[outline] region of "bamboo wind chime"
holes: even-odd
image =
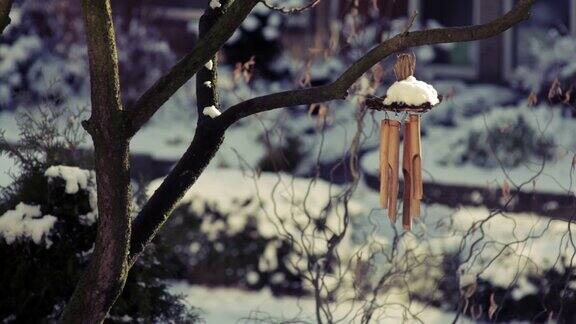
[[[380,200],[382,208],[387,209],[391,223],[396,223],[399,179],[399,161],[400,133],[403,122],[404,124],[404,136],[402,170],[404,181],[403,208],[402,223],[406,230],[411,230],[413,217],[419,217],[421,212],[421,201],[423,197],[422,166],[420,131],[420,115],[439,103],[441,99],[433,87],[413,77],[416,62],[414,56],[409,54],[400,54],[395,64],[394,70],[397,81],[389,89],[384,99],[375,97],[371,98],[366,101],[367,108],[389,112],[402,116],[400,120],[390,119],[386,112],[386,118],[381,121],[380,154]]]

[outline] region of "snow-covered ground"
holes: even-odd
[[[470,229],[472,225],[487,221],[477,231],[464,241],[470,243],[479,238],[481,231],[486,235],[481,252],[474,250],[475,257],[461,266],[460,283],[463,287],[475,282],[478,276],[501,287],[510,287],[514,299],[519,299],[526,295],[535,293],[537,288],[527,279],[527,275],[543,271],[555,263],[560,255],[573,256],[575,250],[570,247],[568,236],[571,232],[567,222],[559,221],[548,222],[535,215],[490,215],[486,209],[464,209],[447,216],[442,209],[429,211],[422,221],[431,227],[421,224],[419,231],[423,230],[427,232],[421,240],[431,247],[434,253],[457,249],[460,245],[462,234]],[[252,323],[260,319],[272,322],[289,321],[308,323],[314,322],[314,300],[309,297],[276,297],[267,289],[256,291],[248,291],[230,288],[212,288],[197,286],[192,286],[182,282],[172,283],[172,291],[184,295],[188,304],[200,308],[207,323]],[[424,323],[448,323],[454,320],[456,314],[415,302],[410,302],[405,293],[389,291],[381,296],[382,307],[377,314],[375,323],[405,322],[412,323],[420,321]],[[334,308],[336,317],[343,323],[359,323],[360,302],[344,302]],[[448,223],[454,221],[456,232],[442,232],[431,228],[434,222]],[[430,280],[438,272],[428,268],[418,280]],[[463,316],[457,323],[467,323],[472,321]],[[493,257],[497,261],[488,263]]]
[[[221,324],[244,323],[315,323],[315,304],[313,299],[308,297],[297,298],[293,297],[276,297],[269,290],[253,291],[245,291],[236,289],[220,288],[209,288],[189,285],[184,283],[174,283],[171,288],[172,292],[184,295],[187,303],[202,310],[202,317],[207,324],[216,323]],[[446,312],[414,302],[410,306],[410,311],[416,318],[401,306],[401,300],[388,300],[382,309],[383,315],[373,323],[414,323],[423,322],[429,324],[441,324],[453,322],[455,314]],[[335,315],[335,323],[359,323],[358,310],[351,302],[340,306]],[[457,323],[472,323],[465,319]]]
[[[413,232],[406,235],[396,242],[398,253],[396,266],[402,267],[402,260],[417,259],[406,275],[410,279],[403,283],[392,284],[395,289],[384,291],[377,299],[385,305],[378,317],[383,323],[405,319],[409,322],[414,321],[403,306],[409,305],[410,312],[426,323],[440,323],[451,322],[455,315],[417,302],[411,302],[406,293],[435,295],[435,281],[447,275],[455,277],[463,289],[481,279],[510,291],[512,297],[517,300],[538,291],[529,277],[533,276],[540,277],[551,269],[562,270],[564,262],[569,262],[576,252],[570,241],[573,230],[569,222],[545,218],[534,214],[500,213],[481,208],[466,208],[453,209],[436,205],[424,205],[421,218],[415,221]],[[190,305],[201,308],[208,323],[254,322],[256,318],[292,320],[296,318],[304,322],[314,322],[314,300],[310,298],[276,297],[267,289],[256,291],[192,286],[182,283],[174,283],[174,291],[185,295]],[[247,197],[258,194],[258,182],[261,186],[260,198],[262,211],[267,210],[277,199],[276,213],[293,215],[294,205],[283,195],[274,198],[270,195],[271,185],[282,178],[264,173],[261,180],[250,178],[238,171],[230,170],[213,170],[204,174],[197,184],[186,196],[185,200],[195,201],[192,206],[206,205],[225,211],[233,208],[231,203],[244,201]],[[368,207],[356,220],[356,233],[368,233],[355,241],[356,245],[345,249],[362,251],[362,245],[373,241],[375,232],[382,236],[382,251],[388,254],[394,232],[383,210],[369,207],[378,205],[378,194],[361,185],[354,197]],[[362,302],[357,300],[353,303],[340,301],[333,309],[345,324],[357,322]],[[456,273],[444,273],[439,262],[443,256],[460,254],[461,263]],[[218,174],[227,179],[233,179],[239,186],[240,190],[218,190]],[[391,263],[378,261],[378,271],[384,271]],[[301,193],[297,185],[303,179],[294,179],[296,195]],[[312,201],[319,202],[327,198],[311,197]],[[342,217],[337,214],[330,214],[329,218]],[[322,192],[323,184],[316,193]],[[250,213],[257,215],[257,210]]]

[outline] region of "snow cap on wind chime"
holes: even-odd
[[[388,215],[392,223],[396,222],[397,210],[399,175],[399,147],[401,126],[404,122],[403,161],[402,165],[404,181],[403,208],[402,222],[405,229],[410,230],[412,226],[412,217],[420,217],[420,206],[423,195],[421,147],[420,134],[420,115],[429,110],[440,102],[441,98],[432,86],[424,82],[418,80],[413,76],[416,64],[415,56],[411,54],[400,54],[394,66],[394,70],[397,81],[389,88],[384,99],[374,97],[367,100],[366,104],[368,108],[401,114],[400,120],[389,119],[387,112],[385,119],[381,121],[380,166],[380,200],[382,208],[388,209]]]

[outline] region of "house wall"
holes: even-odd
[[[505,61],[504,56],[505,42],[505,35],[503,34],[484,40],[478,42],[478,50],[477,75],[479,81],[484,82],[498,83],[504,81],[505,75]],[[501,16],[506,6],[502,0],[482,0],[477,3],[477,23],[486,23]]]

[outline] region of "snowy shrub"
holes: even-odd
[[[513,91],[503,87],[487,84],[481,84],[469,85],[459,81],[449,80],[437,80],[432,83],[440,95],[441,93],[444,97],[441,105],[427,113],[425,117],[428,122],[435,125],[451,127],[457,126],[458,122],[464,119],[490,112],[493,108],[513,103],[517,101],[517,94]]]
[[[224,51],[226,62],[232,65],[249,61],[253,56],[256,62],[256,68],[265,78],[277,78],[281,72],[274,68],[272,64],[280,53],[281,49],[280,39],[282,25],[284,18],[280,13],[271,11],[260,3],[249,16],[244,21],[239,29],[238,28],[224,47]]]
[[[40,6],[36,3],[26,2],[16,4],[12,14],[14,18],[0,41],[0,109],[14,109],[18,106],[35,105],[47,99],[80,98],[88,98],[88,75],[87,56],[80,6],[75,6],[68,0],[56,0]],[[117,42],[119,50],[120,75],[123,86],[123,98],[127,104],[133,103],[143,91],[165,72],[175,62],[175,56],[166,42],[162,41],[154,27],[145,25],[135,17],[127,21],[117,16]]]
[[[0,202],[0,260],[5,260],[0,268],[0,321],[4,323],[50,323],[56,321],[72,294],[79,277],[89,261],[94,245],[98,217],[95,176],[94,172],[74,166],[74,164],[85,164],[85,154],[78,154],[83,132],[72,114],[65,114],[52,106],[28,111],[19,117],[19,126],[22,132],[19,143],[11,143],[4,138],[0,144],[0,151],[16,159],[19,171],[12,185],[4,190]],[[131,270],[122,294],[111,311],[108,322],[153,322],[172,323],[193,322],[198,316],[182,303],[180,297],[169,294],[165,280],[171,277],[158,262],[156,256],[162,248],[159,244],[152,244],[143,257]]]
[[[326,277],[326,287],[321,288],[321,294],[327,298],[349,279],[350,273],[341,273],[337,270],[351,262],[353,244],[351,240],[352,227],[346,229],[345,219],[358,214],[361,209],[355,202],[344,203],[338,195],[341,189],[319,180],[313,181],[295,178],[280,174],[264,173],[252,176],[233,170],[220,169],[205,171],[192,189],[188,192],[163,231],[163,237],[167,244],[174,247],[175,253],[170,257],[173,262],[179,264],[179,275],[192,283],[209,285],[236,286],[253,289],[269,287],[277,294],[301,294],[311,291],[311,283],[304,278],[320,267]],[[153,181],[149,188],[151,192],[159,185],[159,181]]]
[[[167,42],[163,39],[157,30],[150,24],[145,25],[142,21],[132,18],[126,21],[123,19],[117,18],[116,20],[120,75],[123,93],[122,94],[126,105],[130,105],[134,103],[144,91],[172,67],[177,58]]]
[[[425,253],[437,256],[441,262],[441,273],[427,277],[430,282],[431,289],[416,291],[417,298],[447,310],[458,311],[477,320],[488,321],[516,321],[545,322],[549,319],[564,323],[575,322],[576,312],[566,305],[576,302],[576,280],[573,263],[575,248],[570,239],[570,224],[564,221],[548,219],[537,215],[490,212],[481,208],[468,208],[457,211],[449,216],[443,215],[435,224],[437,230],[434,236],[426,240],[429,250]]]
[[[302,159],[304,154],[302,151],[302,144],[298,137],[292,137],[292,136],[285,139],[280,145],[268,143],[266,155],[260,161],[258,166],[260,170],[271,172],[291,172],[295,170]]]
[[[527,52],[528,61],[523,65],[517,68],[515,75],[514,82],[523,89],[539,92],[547,91],[553,81],[557,78],[561,81],[573,82],[576,75],[576,62],[573,55],[567,53],[576,53],[576,38],[571,35],[562,35],[555,30],[551,30],[544,39],[540,38],[528,38],[522,49]]]
[[[553,159],[555,151],[554,139],[548,135],[540,133],[523,114],[518,115],[496,112],[484,123],[481,117],[476,119],[476,123],[468,132],[453,145],[451,160],[458,165],[469,163],[479,167],[488,168],[494,168],[499,166],[508,167],[516,167],[526,163],[546,161]]]
[[[38,6],[34,3],[23,2],[14,6],[13,13],[15,17],[0,41],[1,72],[0,109],[14,109],[16,105],[23,104],[37,103],[48,98],[60,98],[87,92],[86,76],[88,72],[84,62],[77,60],[68,60],[76,55],[79,51],[85,53],[80,44],[71,43],[66,46],[56,46],[56,39],[61,40],[66,39],[63,32],[54,23],[58,20],[55,16],[48,13],[49,8],[53,9],[53,5],[49,5],[44,8]]]
[[[72,293],[81,272],[89,260],[95,238],[97,221],[94,173],[74,167],[64,166],[52,166],[46,170],[45,175],[26,175],[35,179],[35,188],[26,188],[27,201],[9,209],[0,218],[0,260],[11,260],[2,266],[0,272],[0,318],[8,322],[38,322],[45,319],[51,322],[56,320]],[[134,321],[179,323],[186,320],[192,321],[196,316],[180,303],[179,298],[166,292],[166,284],[160,279],[169,277],[153,255],[154,247],[132,270],[124,290],[119,300],[110,313],[110,322]]]

